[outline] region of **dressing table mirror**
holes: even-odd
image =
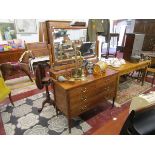
[[[71,67],[73,66],[73,60],[76,54],[75,55],[75,50],[77,50],[81,52],[81,56],[85,58],[86,59],[90,58],[94,58],[97,56],[96,47],[95,43],[92,43],[86,42],[87,38],[87,27],[83,25],[71,25],[71,22],[73,21],[64,21],[50,20],[45,22],[44,26],[42,25],[46,31],[48,33],[43,33],[48,35],[44,35],[44,39],[46,39],[48,44],[50,44],[51,47],[50,58],[51,65],[57,65],[62,66],[66,64],[69,64],[66,66]],[[80,55],[79,52],[77,53],[78,57]]]
[[[68,64],[73,63],[74,59],[75,61],[75,56],[79,57],[77,58],[87,58],[94,57],[96,56],[95,47],[95,43],[90,42],[86,42],[86,39],[87,29],[82,29],[64,28],[53,28],[52,35],[53,40],[52,43],[53,48],[52,52],[53,58],[53,62],[55,65],[58,64],[62,64],[62,65],[66,63]]]
[[[72,29],[56,29],[54,28],[52,36],[53,36],[53,42],[54,52],[53,50],[54,62],[57,63],[64,62],[68,62],[74,58],[76,50],[80,50],[82,43],[86,41],[86,29],[80,29],[76,30]],[[80,54],[78,53],[77,53],[78,55]]]
[[[50,55],[51,73],[55,75],[54,76],[58,73],[64,71],[62,70],[67,70],[71,68],[75,68],[76,66],[75,60],[76,58],[89,59],[89,60],[96,59],[98,55],[98,50],[95,49],[97,49],[96,42],[93,43],[87,42],[87,26],[85,25],[71,25],[71,21],[66,21],[48,20],[48,21],[41,23],[40,30],[41,38],[49,44],[50,48]]]

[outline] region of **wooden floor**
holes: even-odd
[[[128,115],[129,111],[129,109],[127,109],[125,110],[119,114],[116,118],[113,119],[108,121],[108,122],[98,129],[91,134],[96,135],[119,135],[121,129]],[[117,120],[114,120],[115,119]]]

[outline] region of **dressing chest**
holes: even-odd
[[[54,94],[56,105],[59,110],[65,114],[68,119],[68,122],[69,132],[71,132],[71,119],[83,113],[88,110],[93,108],[99,104],[104,102],[106,100],[112,99],[113,101],[113,106],[116,97],[117,91],[117,71],[111,70],[112,69],[107,69],[105,73],[101,75],[93,76],[95,75],[89,75],[87,76],[87,80],[83,81],[77,81],[72,83],[68,82],[59,82],[54,80]]]

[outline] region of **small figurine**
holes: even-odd
[[[86,66],[86,67],[88,74],[93,74],[93,70],[94,64],[93,63],[89,61],[87,65]]]

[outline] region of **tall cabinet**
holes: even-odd
[[[145,51],[152,51],[153,49],[154,44],[155,46],[155,19],[136,19],[135,22],[134,29],[134,33],[141,33],[145,34],[143,45],[142,50]]]
[[[126,35],[125,33],[125,38],[124,51],[123,58],[128,61],[130,61],[130,57],[135,55],[139,55],[139,57],[142,51],[142,48],[144,40],[145,34],[141,34],[127,33]]]

